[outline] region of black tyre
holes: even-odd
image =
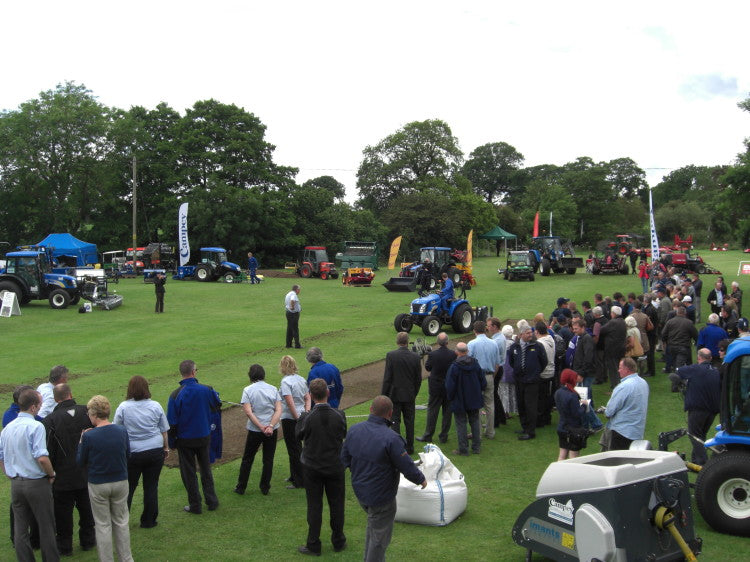
[[[626,275],[629,273],[629,269],[628,265],[623,265],[619,270],[622,275]]]
[[[503,278],[506,280],[510,279],[509,278],[509,275],[507,269],[503,274]]]
[[[421,326],[424,334],[428,336],[433,337],[437,335],[440,331],[441,327],[441,323],[438,317],[430,315],[424,318]]]
[[[397,332],[410,332],[413,326],[413,322],[411,316],[408,314],[398,314],[395,318],[394,323],[394,327]]]
[[[448,273],[449,277],[453,281],[454,287],[460,286],[462,273],[458,268],[452,267]]]
[[[339,276],[338,272],[331,272],[330,275],[332,279],[337,279]]]
[[[714,455],[698,474],[695,494],[698,509],[706,522],[718,532],[742,536],[750,536],[750,453],[734,451]]]
[[[16,296],[16,300],[20,305],[29,303],[28,299],[24,299],[23,293],[20,287],[15,283],[11,281],[0,281],[0,292],[5,291],[13,292]]]
[[[208,267],[201,265],[196,268],[195,273],[195,278],[199,281],[206,282],[211,280],[211,273]]]
[[[530,266],[531,266],[534,273],[537,273],[539,269],[539,262],[537,261],[535,256],[533,252],[529,253],[530,262]]]
[[[457,333],[469,333],[472,329],[474,318],[474,314],[470,305],[466,303],[463,303],[455,309],[451,319],[452,323],[453,331]]]
[[[700,265],[696,268],[696,272],[699,274],[703,274],[706,273],[706,268],[704,265]]]
[[[551,267],[549,259],[543,258],[540,267],[540,272],[542,276],[549,276],[551,271]]]
[[[54,309],[62,309],[67,308],[70,302],[70,296],[66,290],[62,289],[55,289],[50,293],[49,298],[49,302],[50,306]]]
[[[598,266],[594,265],[593,267],[592,265],[592,274],[597,275],[601,272],[600,268]]]
[[[574,275],[576,272],[576,268],[572,267],[574,268],[566,268],[566,273],[570,275]]]
[[[514,273],[509,273],[507,279],[510,281],[514,281],[516,277]]]
[[[312,268],[307,264],[303,264],[305,265],[302,265],[299,271],[299,275],[303,278],[310,278],[312,275]]]
[[[226,272],[223,277],[225,283],[234,283],[236,280],[236,274],[233,272]]]
[[[81,298],[80,294],[77,294],[71,298],[69,304],[74,306],[75,305],[79,302]]]
[[[535,276],[533,272],[529,275],[529,281],[533,281],[532,282],[535,280]]]

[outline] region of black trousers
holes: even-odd
[[[414,432],[415,410],[415,401],[405,402],[399,402],[393,401],[393,411],[391,419],[393,423],[392,428],[395,432],[400,434],[400,427],[402,414],[405,428],[406,449],[409,454],[412,454],[414,450]]]
[[[196,462],[197,461],[201,476],[201,485],[206,504],[211,508],[217,507],[219,503],[215,490],[213,476],[211,471],[209,454],[210,438],[206,437],[197,439],[179,439],[177,444],[180,472],[182,480],[187,492],[190,510],[197,513],[201,512],[202,503],[197,481]]]
[[[633,440],[630,439],[622,435],[616,431],[612,430],[611,433],[611,438],[609,450],[628,450]]]
[[[286,341],[286,347],[291,347],[293,340],[296,347],[300,347],[299,330],[299,326],[298,328],[300,312],[291,312],[287,310],[286,313],[287,324]]]
[[[690,434],[704,441],[705,441],[708,432],[713,424],[715,414],[700,410],[692,410],[688,412],[688,430]],[[691,439],[692,445],[692,452],[691,459],[693,463],[702,465],[706,463],[708,459],[707,455],[707,451],[703,444],[698,443]]]
[[[304,487],[304,479],[303,466],[300,459],[301,453],[301,444],[295,433],[297,422],[295,419],[281,419],[283,435],[289,459],[291,483],[298,487]]]
[[[88,494],[88,487],[74,490],[59,490],[53,487],[54,511],[55,515],[57,547],[60,553],[70,553],[73,549],[72,541],[74,524],[73,517],[74,507],[79,511],[79,539],[81,547],[90,547],[96,544],[94,521]]]
[[[507,423],[506,420],[506,413],[498,392],[498,388],[503,375],[503,369],[501,366],[495,373],[493,381],[494,390],[493,394],[494,400],[494,427],[496,428]]]
[[[263,450],[263,465],[259,487],[262,492],[266,493],[270,488],[270,484],[277,441],[277,429],[269,436],[264,435],[261,431],[248,431],[245,447],[243,455],[238,478],[237,489],[244,491],[246,489],[249,477],[255,457],[262,444]]]
[[[156,297],[155,312],[158,313],[162,313],[164,310],[164,293],[160,293],[156,292]]]
[[[554,379],[543,379],[541,383],[538,386],[538,402],[537,423],[537,427],[543,427],[551,424],[551,411],[554,400],[552,390]]]
[[[522,428],[525,433],[531,436],[535,436],[535,432],[537,425],[538,401],[540,383],[527,383],[517,382],[516,386],[518,397],[519,416]]]
[[[321,552],[320,534],[322,525],[323,494],[325,491],[330,513],[331,541],[335,549],[343,547],[347,540],[344,533],[345,511],[345,474],[344,470],[332,473],[324,473],[304,466],[304,476],[307,504],[308,535],[306,545],[308,549],[314,552]]]
[[[656,375],[655,362],[655,350],[657,342],[656,330],[653,330],[647,334],[650,349],[647,353],[647,366],[648,374],[652,376]]]
[[[163,447],[132,453],[128,460],[128,469],[129,491],[127,502],[129,510],[141,476],[143,477],[143,488],[144,492],[143,509],[140,519],[140,527],[149,528],[155,526],[158,515],[158,486],[160,474],[164,463],[164,452]]]
[[[426,423],[423,437],[428,440],[432,439],[437,423],[438,416],[442,411],[442,418],[441,429],[439,436],[441,441],[446,441],[450,430],[452,421],[452,413],[450,407],[450,402],[448,401],[444,385],[437,385],[437,388],[430,387],[427,409]]]

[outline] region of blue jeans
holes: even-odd
[[[458,442],[458,449],[460,454],[468,454],[467,417],[468,422],[471,427],[472,437],[472,449],[475,453],[479,453],[481,446],[481,427],[479,417],[479,410],[472,410],[465,412],[455,412],[454,415],[456,423],[456,430]]]

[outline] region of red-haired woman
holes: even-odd
[[[583,427],[582,420],[589,400],[582,400],[575,389],[578,379],[577,373],[571,369],[564,369],[560,376],[560,387],[555,393],[554,398],[559,417],[557,428],[560,449],[558,460],[578,457],[580,450],[586,446],[586,431]]]

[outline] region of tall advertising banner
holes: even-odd
[[[188,238],[187,218],[188,212],[188,204],[187,202],[180,205],[178,213],[178,243],[180,262],[180,266],[183,266],[190,261],[190,248]]]
[[[532,236],[534,237],[538,237],[539,235],[539,213],[537,210],[537,212],[534,219]]]
[[[651,258],[652,262],[656,262],[660,259],[660,255],[659,244],[655,226],[653,206],[652,199],[651,189],[649,188],[650,229],[651,243]]]
[[[467,251],[465,264],[469,267],[473,266],[472,265],[473,255],[473,228],[469,233],[467,240]]]
[[[388,269],[394,269],[396,260],[400,247],[400,245],[402,240],[402,236],[399,236],[393,240],[390,250],[388,265]]]

